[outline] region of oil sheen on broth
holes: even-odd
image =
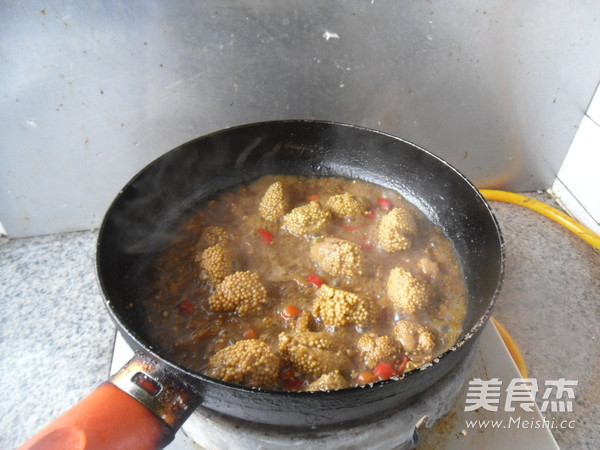
[[[418,367],[451,347],[458,340],[466,312],[467,294],[461,270],[451,243],[419,210],[394,191],[357,180],[270,175],[218,195],[185,220],[169,248],[156,258],[151,273],[152,296],[146,300],[146,325],[160,354],[187,368],[232,383],[266,388],[294,390],[330,390],[350,387],[396,376]]]

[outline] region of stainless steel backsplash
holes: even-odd
[[[108,205],[125,182],[149,162],[179,144],[211,131],[239,124],[272,119],[301,118],[321,119],[367,126],[403,137],[445,158],[479,185],[526,191],[550,187],[600,78],[600,3],[596,1],[417,0],[317,1],[308,0],[200,1],[7,1],[0,3],[0,119],[0,220],[12,237],[92,228],[98,226]]]

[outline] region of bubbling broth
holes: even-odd
[[[215,196],[183,222],[171,245],[155,259],[151,272],[152,296],[145,301],[145,327],[154,338],[153,344],[163,356],[191,370],[232,383],[265,388],[291,390],[336,390],[394,377],[422,365],[450,348],[459,338],[466,312],[467,292],[459,261],[451,243],[418,209],[395,191],[359,180],[270,175]]]

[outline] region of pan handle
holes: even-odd
[[[176,432],[201,401],[188,387],[169,373],[169,369],[145,357],[136,354],[128,363],[108,381],[101,385],[87,397],[42,430],[21,447],[21,450],[106,449],[162,449],[172,441]]]

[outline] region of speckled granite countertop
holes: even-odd
[[[96,231],[87,231],[25,239],[0,241],[0,294],[4,314],[0,326],[0,395],[6,410],[0,417],[0,448],[9,449],[23,442],[41,427],[82,398],[108,376],[115,330],[105,310],[96,282],[94,266]],[[575,428],[552,431],[561,448],[599,448],[600,437],[600,253],[555,223],[533,212],[514,205],[492,203],[506,241],[506,274],[503,289],[494,314],[506,327],[520,345],[530,369],[530,375],[542,382],[562,378],[578,381],[573,413],[569,413],[569,420],[575,420]]]

